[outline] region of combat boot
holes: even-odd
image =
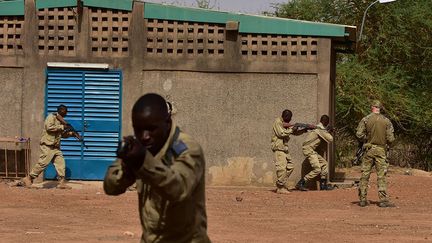
[[[18,185],[23,186],[28,188],[32,186],[33,182],[33,178],[34,179],[32,176],[28,175],[27,176],[21,179],[20,183],[18,183]]]
[[[369,205],[368,201],[366,200],[360,200],[359,203],[360,208],[361,207],[365,207]]]
[[[382,201],[380,202],[379,202],[378,206],[381,207],[396,207],[395,204],[389,201]]]
[[[305,186],[306,182],[303,178],[297,183],[296,188],[297,189],[303,191],[308,191],[308,190]]]
[[[56,188],[61,189],[72,189],[72,187],[71,187],[66,184],[66,180],[62,177],[61,176],[58,180],[59,182]]]
[[[332,190],[335,188],[332,186],[327,184],[327,180],[325,179],[321,179],[320,182],[320,190]]]
[[[276,193],[281,194],[289,194],[290,192],[287,188],[283,187],[279,188],[277,188],[276,191]]]

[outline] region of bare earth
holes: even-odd
[[[397,208],[380,208],[376,205],[377,195],[375,173],[371,178],[372,183],[369,196],[372,203],[369,207],[361,208],[357,206],[357,188],[328,191],[293,192],[288,195],[275,194],[271,188],[233,188],[211,187],[207,189],[208,233],[213,242],[380,242],[432,242],[432,176],[427,172],[410,175],[395,172],[389,175],[389,192]],[[100,183],[71,182],[73,190],[46,189],[30,189],[9,187],[4,181],[0,186],[0,242],[139,242],[141,231],[138,217],[136,192],[128,192],[122,196],[114,197],[104,195]],[[46,187],[53,186],[48,183]]]

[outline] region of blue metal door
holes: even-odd
[[[84,138],[85,146],[73,138],[62,139],[62,149],[66,162],[66,176],[68,179],[89,180],[103,180],[107,168],[114,160],[117,143],[121,135],[121,71],[100,71],[47,69],[46,100],[46,114],[56,111],[58,105],[63,104],[68,107],[68,113],[66,119]],[[54,167],[51,163],[45,172],[45,178],[52,179],[57,176]]]

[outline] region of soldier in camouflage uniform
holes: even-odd
[[[293,161],[291,156],[289,152],[288,144],[291,135],[300,135],[299,131],[292,125],[290,123],[292,116],[292,112],[289,110],[284,110],[281,117],[276,118],[275,122],[273,124],[273,135],[271,141],[271,148],[274,154],[274,160],[276,171],[276,175],[277,179],[276,184],[276,193],[285,194],[291,193],[287,186],[287,182],[289,177],[293,171],[294,167]]]
[[[175,124],[170,116],[165,99],[156,94],[147,94],[138,99],[132,110],[132,121],[135,137],[130,136],[124,138],[124,147],[118,150],[118,159],[109,167],[104,180],[104,190],[109,195],[118,195],[124,193],[130,185],[136,182],[137,187],[140,217],[143,231],[141,242],[210,242],[207,233],[207,222],[205,202],[205,162],[203,152],[199,144],[190,136],[182,132]]]
[[[20,186],[31,187],[33,180],[37,177],[44,171],[51,161],[52,161],[57,173],[57,176],[59,183],[56,188],[63,189],[71,189],[71,186],[66,185],[65,176],[65,162],[62,151],[60,149],[61,138],[66,138],[74,135],[72,132],[65,132],[65,126],[61,122],[57,116],[65,117],[67,114],[67,106],[61,105],[57,107],[57,112],[49,114],[45,120],[43,133],[40,142],[40,147],[41,153],[38,162],[34,166],[28,176],[22,179],[18,185]]]
[[[377,173],[377,182],[379,199],[380,201],[378,206],[383,207],[392,207],[395,205],[390,202],[387,192],[386,173],[388,168],[388,164],[386,160],[386,152],[387,146],[395,140],[393,126],[389,119],[380,113],[382,106],[379,101],[376,100],[371,103],[371,113],[362,119],[358,125],[356,134],[357,138],[364,142],[364,147],[366,151],[362,159],[362,163],[361,167],[362,173],[359,186],[359,206],[364,207],[368,205],[367,194],[368,184],[372,167],[375,166]]]
[[[323,115],[320,119],[320,123],[316,127],[316,128],[308,133],[302,147],[303,154],[307,158],[310,163],[312,170],[307,174],[297,183],[296,188],[302,191],[307,191],[307,188],[305,186],[309,181],[320,175],[320,190],[329,190],[334,189],[327,184],[328,167],[328,163],[319,153],[327,150],[327,144],[333,141],[333,137],[327,129],[330,121],[329,116]]]

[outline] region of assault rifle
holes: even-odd
[[[70,132],[78,141],[82,143],[84,147],[88,148],[85,144],[83,137],[77,132],[73,126],[64,120],[64,118],[58,114],[57,115],[56,117],[60,122],[65,127],[64,132],[68,133]]]
[[[361,160],[366,150],[364,146],[363,147],[364,143],[365,142],[359,142],[359,144],[356,152],[356,156],[355,158],[352,162],[353,165],[359,165],[361,164]]]
[[[315,125],[303,123],[296,123],[292,124],[288,123],[285,123],[283,124],[284,128],[291,128],[295,130],[305,130],[303,129],[308,130],[315,129],[316,127]]]
[[[284,128],[292,128],[295,130],[308,130],[317,129],[326,130],[329,132],[333,132],[334,130],[335,129],[331,126],[330,125],[328,126],[324,129],[320,128],[317,126],[312,124],[302,123],[296,123],[292,124],[288,123],[284,123]]]

